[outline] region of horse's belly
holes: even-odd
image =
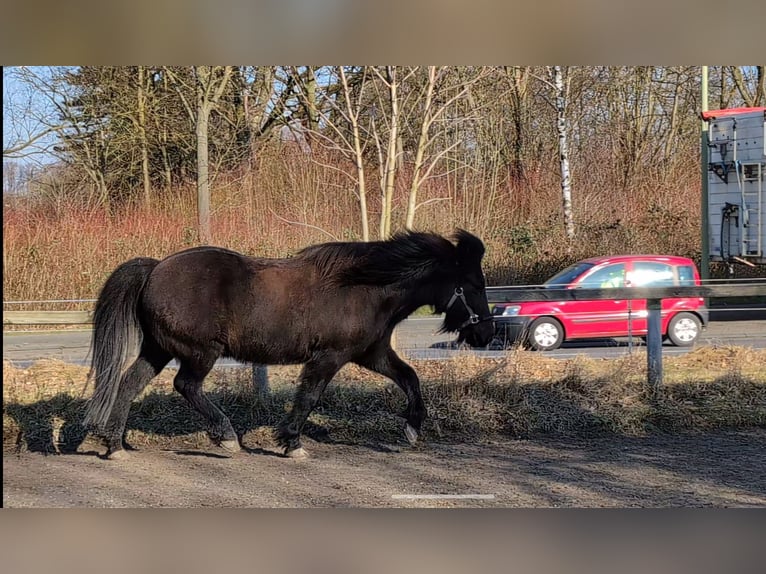
[[[311,357],[305,353],[297,352],[275,352],[266,348],[258,348],[254,349],[249,349],[245,351],[232,351],[224,352],[224,356],[232,358],[238,361],[251,363],[268,365],[283,364],[301,364],[307,362]]]
[[[292,325],[286,328],[264,328],[252,332],[231,342],[225,352],[237,360],[265,364],[298,364],[307,362],[319,353],[330,352],[351,357],[357,354],[358,350],[369,346],[370,333],[350,332],[341,328],[322,330],[309,327],[301,328]]]
[[[311,353],[307,340],[299,335],[289,336],[285,333],[271,333],[267,330],[247,335],[231,340],[224,350],[224,354],[240,361],[268,364],[293,364],[304,363],[310,359]]]

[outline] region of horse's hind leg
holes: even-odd
[[[174,388],[189,402],[192,407],[204,417],[208,427],[208,434],[211,440],[216,444],[231,452],[236,452],[240,450],[238,438],[229,418],[202,392],[203,381],[212,368],[215,362],[215,358],[200,361],[188,359],[183,359],[178,373],[174,380]]]
[[[285,455],[294,458],[300,458],[307,455],[301,444],[300,436],[309,415],[318,402],[325,388],[343,364],[332,358],[325,356],[320,359],[311,361],[305,365],[300,376],[300,383],[296,393],[292,410],[279,425],[277,429],[277,442],[285,448]]]
[[[405,429],[405,436],[412,445],[416,442],[423,422],[426,418],[427,412],[422,397],[418,377],[413,368],[403,361],[391,347],[379,349],[375,352],[355,361],[359,365],[389,378],[395,382],[402,390],[408,399],[408,403],[403,415],[407,422]]]
[[[118,392],[103,434],[108,448],[107,455],[109,459],[118,459],[124,457],[123,440],[126,425],[131,404],[135,398],[146,386],[167,364],[171,360],[171,356],[162,350],[152,340],[144,340],[139,355],[123,375]]]

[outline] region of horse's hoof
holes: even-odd
[[[120,449],[107,453],[107,460],[126,460],[130,458],[130,456],[124,449]]]
[[[285,456],[289,458],[296,459],[304,459],[308,457],[308,452],[302,447],[298,447],[300,448],[293,449],[285,452]]]
[[[237,440],[224,440],[219,443],[219,446],[228,452],[234,454],[240,452],[241,448]]]
[[[416,445],[418,438],[418,432],[407,422],[404,429],[405,434],[408,441],[411,445]]]

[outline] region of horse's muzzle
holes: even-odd
[[[474,324],[470,324],[460,330],[460,340],[464,341],[473,347],[486,347],[492,340],[494,336],[494,324],[491,317],[487,320],[482,320]]]

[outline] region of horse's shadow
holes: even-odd
[[[103,457],[105,448],[99,439],[90,434],[83,424],[87,400],[60,393],[52,397],[31,403],[10,402],[3,405],[4,414],[16,422],[9,430],[13,435],[4,437],[5,444],[13,443],[17,452],[27,451],[49,455],[87,455]],[[271,436],[292,398],[292,393],[277,392],[264,398],[257,395],[232,397],[231,393],[214,391],[207,394],[212,401],[221,406],[230,418],[240,440],[244,452],[255,455],[282,456],[281,450]],[[204,433],[206,429],[202,418],[180,397],[172,394],[151,392],[132,403],[126,430],[169,439]],[[369,440],[353,441],[332,437],[328,427],[307,420],[302,435],[318,443],[360,446],[383,452],[391,452],[390,447]],[[181,455],[226,458],[231,456],[185,446],[175,448],[171,446],[165,449]],[[243,443],[254,431],[258,433],[257,445]],[[126,439],[126,450],[136,450]]]
[[[619,432],[600,412],[582,406],[588,401],[575,398],[589,394],[580,375],[567,375],[554,385],[512,384],[502,389],[476,381],[426,387],[425,394],[430,414],[420,434],[425,443],[471,441],[494,434],[515,438],[527,438],[536,434],[581,434]],[[404,421],[397,415],[406,400],[396,392],[389,393],[382,389],[340,385],[326,391],[301,434],[315,442],[390,453],[408,445],[403,432]],[[82,426],[87,400],[60,393],[50,398],[25,404],[11,402],[4,405],[4,414],[16,423],[5,427],[17,436],[5,436],[4,444],[15,441],[17,449],[46,454],[86,454],[102,456],[105,446]],[[210,450],[204,421],[179,394],[152,390],[132,403],[126,427],[129,449],[133,431],[156,439],[161,448],[192,457]],[[229,417],[246,453],[281,456],[281,449],[274,439],[273,431],[288,411],[293,399],[293,389],[289,387],[263,395],[247,390],[216,389],[206,393]],[[646,405],[654,414],[643,421],[649,426],[672,427],[676,417],[665,408]],[[487,408],[476,410],[477,403]]]
[[[31,403],[10,403],[3,405],[4,413],[13,419],[16,423],[14,442],[17,450],[25,450],[45,454],[98,454],[94,451],[84,451],[83,449],[88,433],[81,423],[86,401],[62,392],[50,398]]]

